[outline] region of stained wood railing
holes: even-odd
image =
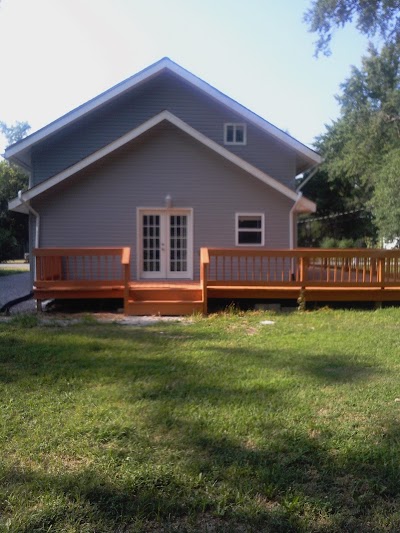
[[[79,289],[94,290],[100,287],[103,291],[108,288],[120,288],[123,292],[123,297],[127,298],[129,291],[130,269],[130,247],[110,247],[108,248],[42,248],[32,250],[35,257],[35,277],[34,284],[36,289],[49,289],[55,288],[67,290]],[[106,292],[103,297],[107,297]]]
[[[400,250],[391,251],[374,249],[305,249],[283,250],[237,249],[224,249],[208,248],[202,249],[201,260],[202,283],[205,288],[215,286],[278,286],[358,287],[387,287],[400,286]]]
[[[208,277],[209,265],[210,261],[208,248],[201,248],[200,255],[200,280],[202,292],[203,314],[207,314],[207,303],[208,299],[207,288]]]

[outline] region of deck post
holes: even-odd
[[[300,280],[299,280],[301,283],[303,285],[307,278],[307,272],[308,262],[308,258],[301,256],[300,259]]]
[[[384,289],[385,283],[385,257],[379,255],[378,260],[378,273],[377,271],[378,277],[378,282],[380,283],[381,289]]]
[[[207,315],[208,309],[208,300],[207,287],[208,277],[209,257],[209,253],[208,248],[201,248],[200,253],[200,274],[202,293],[203,315]]]
[[[129,285],[130,281],[130,247],[125,247],[122,251],[121,260],[123,265],[124,275],[124,313],[127,314],[128,310],[129,299],[130,287]]]

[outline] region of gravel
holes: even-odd
[[[27,295],[32,290],[30,272],[20,273],[14,275],[4,276],[0,276],[0,308],[5,304],[14,299]],[[10,309],[11,314],[34,311],[35,309],[35,301],[32,299],[15,306]]]

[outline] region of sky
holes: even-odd
[[[16,121],[27,121],[31,126],[31,133],[163,57],[167,56],[221,91],[309,146],[340,113],[334,95],[340,93],[340,85],[350,74],[351,65],[359,66],[362,54],[366,51],[367,42],[351,27],[338,31],[333,40],[331,57],[314,57],[316,35],[309,33],[301,18],[312,0],[21,0],[0,0],[0,120],[12,125]],[[4,152],[6,141],[0,136],[0,153]]]

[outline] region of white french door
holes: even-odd
[[[192,210],[184,209],[139,209],[138,240],[139,246],[138,255],[140,263],[138,270],[142,279],[185,279],[193,277],[193,237]]]

